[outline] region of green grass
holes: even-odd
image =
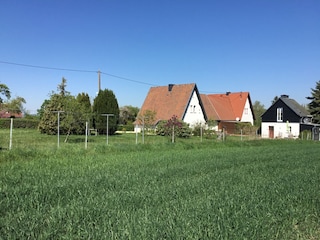
[[[263,140],[241,141],[229,138],[226,142],[206,140],[201,143],[198,138],[179,140],[176,144],[171,144],[167,138],[152,136],[146,136],[146,144],[135,144],[135,136],[127,134],[109,137],[110,146],[106,146],[104,136],[90,138],[88,149],[84,149],[84,143],[78,141],[76,137],[68,143],[61,143],[60,149],[56,148],[56,138],[18,130],[19,139],[11,151],[1,150],[0,155],[0,239],[320,239],[320,179],[319,142],[292,140]],[[42,139],[36,142],[37,136]]]

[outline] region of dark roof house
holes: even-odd
[[[265,138],[277,138],[294,137],[298,137],[301,131],[315,127],[312,123],[312,115],[302,106],[293,99],[292,99],[287,95],[280,95],[282,96],[276,100],[261,116],[262,120],[261,127],[261,136]]]

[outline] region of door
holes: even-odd
[[[274,126],[269,126],[269,138],[272,138],[273,140],[274,136]]]

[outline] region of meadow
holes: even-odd
[[[136,145],[135,134],[125,134],[110,136],[107,146],[105,136],[89,136],[88,149],[84,149],[84,136],[71,136],[67,143],[63,142],[65,136],[61,136],[60,149],[57,148],[57,136],[42,135],[32,130],[14,130],[12,149],[8,150],[8,130],[1,130],[0,173],[0,239],[320,239],[320,143],[315,141],[289,140],[265,140],[257,139],[240,141],[237,137],[227,137],[226,141],[193,137],[189,139],[178,139],[173,145],[168,138],[157,136],[145,136],[145,144],[141,144],[141,135]]]

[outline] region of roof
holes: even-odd
[[[309,112],[306,109],[293,99],[289,98],[288,95],[283,95],[268,109],[270,109],[275,103],[276,105],[276,102],[281,101],[286,105],[296,114],[300,117],[304,117],[311,116]],[[267,109],[266,113],[268,111]]]
[[[166,86],[151,87],[143,104],[139,112],[138,116],[143,114],[148,110],[156,112],[156,122],[162,120],[166,120],[170,119],[174,114],[178,119],[183,120],[184,116],[190,100],[194,91],[198,92],[195,82],[190,84],[180,84],[178,85],[170,84]]]
[[[16,113],[10,112],[6,110],[1,110],[0,113],[0,118],[10,118],[12,117],[17,118],[21,118],[23,117],[22,113]]]
[[[294,100],[295,99],[285,98],[281,97],[280,99],[290,108],[299,116],[302,117],[310,116],[310,113],[303,107]]]
[[[241,119],[247,98],[249,101],[251,106],[251,102],[249,92],[236,92],[234,93],[228,92],[225,94],[218,94],[200,95],[203,102],[205,110],[209,119],[224,121],[237,121]]]

